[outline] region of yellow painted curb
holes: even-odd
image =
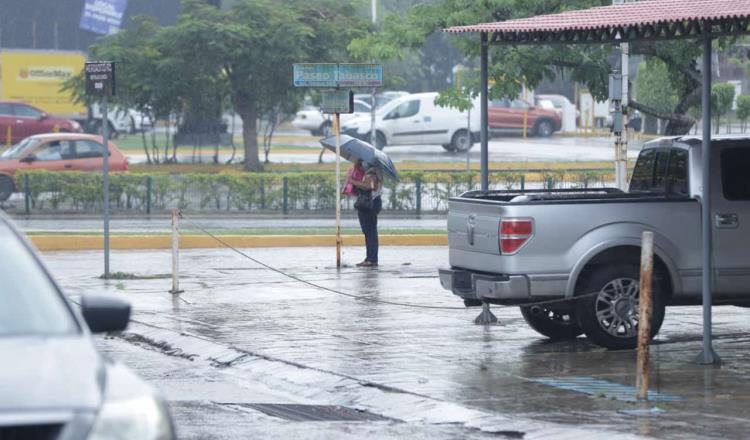
[[[235,248],[279,247],[335,246],[335,235],[276,235],[250,236],[226,235],[218,238]],[[41,251],[60,251],[101,250],[103,246],[103,237],[86,235],[33,235],[29,237],[33,244]],[[171,237],[167,235],[151,236],[111,236],[110,241],[110,249],[131,250],[171,249]],[[389,246],[444,246],[448,243],[446,234],[420,234],[418,235],[380,235],[380,245]],[[222,243],[206,235],[182,235],[180,239],[180,249],[217,248],[225,247]],[[364,245],[364,237],[360,235],[343,235],[343,246],[359,246]]]

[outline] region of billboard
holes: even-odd
[[[80,22],[80,28],[86,30],[100,34],[109,35],[116,33],[120,28],[127,4],[127,0],[85,0],[85,2]]]
[[[0,100],[21,101],[35,106],[52,114],[61,115],[74,115],[85,114],[85,106],[74,104],[69,93],[60,90],[64,81],[78,74],[84,69],[85,55],[79,52],[51,51],[23,51],[7,50],[0,52]]]

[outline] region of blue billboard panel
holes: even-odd
[[[105,35],[110,35],[116,33],[120,28],[127,4],[127,0],[85,0],[85,4],[83,10],[80,22],[80,28],[86,30]]]

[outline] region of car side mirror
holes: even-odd
[[[46,112],[42,112],[39,117],[38,119],[41,121],[42,120],[49,118],[49,114]]]
[[[84,318],[91,332],[93,333],[116,332],[125,330],[129,322],[131,307],[129,302],[119,298],[107,295],[85,295],[81,297],[81,310]]]
[[[36,156],[34,154],[30,154],[20,160],[20,162],[25,163],[31,163],[37,160]]]

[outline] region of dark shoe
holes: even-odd
[[[378,265],[378,263],[372,262],[366,260],[362,262],[357,264],[358,267],[377,267]]]

